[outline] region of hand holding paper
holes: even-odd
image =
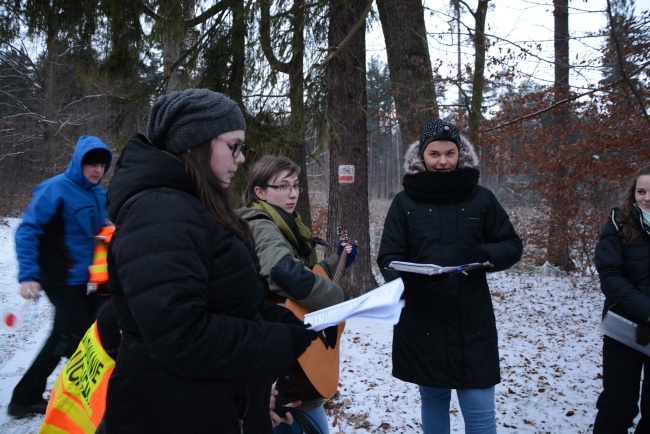
[[[404,287],[403,283],[401,279],[397,279],[358,297],[330,307],[306,314],[304,322],[310,324],[312,330],[319,331],[331,326],[341,323],[351,318],[367,318],[374,319],[378,321],[387,321],[396,324],[399,320],[400,313],[404,305],[404,301],[400,300]]]

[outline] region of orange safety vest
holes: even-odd
[[[85,334],[75,352],[57,378],[50,398],[43,423],[38,434],[90,434],[95,433],[105,411],[108,382],[116,362],[105,352],[98,334],[96,321]]]
[[[95,246],[93,262],[89,267],[89,271],[90,277],[87,286],[87,293],[95,292],[102,285],[108,283],[108,268],[107,263],[108,245],[112,238],[115,228],[114,226],[104,226],[95,237]]]

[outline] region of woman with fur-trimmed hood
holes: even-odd
[[[494,265],[491,271],[505,270],[519,261],[522,253],[522,242],[513,227],[507,214],[491,191],[479,185],[478,157],[471,143],[461,135],[454,124],[434,118],[425,127],[418,142],[411,145],[405,156],[404,190],[396,195],[387,214],[377,262],[387,282],[401,276],[405,286],[405,306],[394,330],[393,349],[393,376],[419,385],[422,402],[423,433],[446,433],[450,432],[449,409],[452,389],[456,389],[467,433],[496,433],[494,387],[500,380],[498,344],[495,318],[485,271],[479,270],[442,276],[431,276],[391,271],[386,268],[392,260],[450,266],[489,261]]]

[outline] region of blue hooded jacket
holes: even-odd
[[[32,200],[24,211],[23,218],[16,232],[15,238],[17,258],[19,266],[18,282],[37,281],[44,287],[79,285],[87,284],[89,277],[88,267],[93,262],[94,244],[94,237],[107,222],[106,205],[106,191],[97,183],[92,182],[83,176],[82,160],[85,154],[93,150],[106,150],[108,157],[104,174],[109,170],[112,159],[111,151],[99,138],[92,136],[81,136],[77,142],[73,156],[66,171],[44,181],[34,189]]]

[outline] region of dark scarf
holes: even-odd
[[[448,172],[421,172],[414,174],[408,174],[404,176],[402,184],[407,195],[413,200],[417,202],[431,203],[439,205],[445,205],[463,202],[470,197],[478,183],[480,171],[474,168],[461,168]]]
[[[291,214],[287,212],[282,208],[274,205],[269,204],[265,201],[257,200],[250,205],[250,208],[261,210],[270,216],[272,220],[280,230],[284,236],[294,248],[300,258],[306,266],[310,266],[316,263],[316,255],[314,249],[310,230],[302,222],[297,213]]]

